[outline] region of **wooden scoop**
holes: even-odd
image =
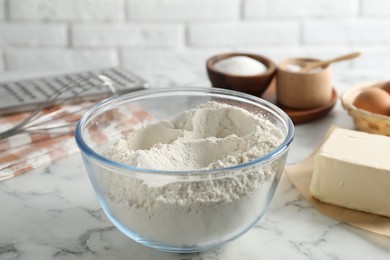
[[[328,65],[332,63],[338,62],[355,58],[361,55],[361,53],[359,52],[356,52],[352,53],[344,55],[327,60],[315,62],[311,62],[301,70],[300,69],[300,73],[306,73],[316,68]]]

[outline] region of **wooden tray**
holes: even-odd
[[[287,108],[277,104],[276,97],[276,86],[273,81],[269,87],[266,91],[262,96],[262,98],[278,106],[290,117],[294,124],[301,124],[313,121],[323,117],[331,111],[337,101],[338,97],[336,90],[333,88],[331,100],[325,105],[321,107],[313,109],[302,110]]]

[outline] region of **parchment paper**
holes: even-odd
[[[314,165],[313,164],[313,157],[327,138],[336,127],[332,126],[325,135],[322,141],[308,158],[298,164],[287,166],[285,169],[286,174],[302,196],[318,210],[323,214],[334,219],[351,225],[356,227],[382,235],[390,237],[390,218],[358,211],[336,206],[322,202],[312,197],[309,190]]]

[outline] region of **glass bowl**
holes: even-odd
[[[213,88],[168,88],[140,91],[105,100],[90,109],[81,119],[76,129],[75,138],[82,155],[84,163],[100,204],[110,221],[128,237],[143,245],[164,251],[186,253],[204,251],[221,246],[239,237],[256,224],[268,209],[274,195],[285,165],[287,154],[294,135],[294,127],[289,117],[276,106],[262,99],[246,94],[229,90]],[[123,164],[107,159],[104,155],[108,148],[130,132],[152,123],[171,118],[181,112],[195,107],[209,101],[220,102],[243,108],[272,122],[282,132],[283,142],[273,150],[260,158],[234,166],[210,170],[182,171],[165,171],[144,169]]]

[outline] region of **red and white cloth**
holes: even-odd
[[[0,140],[0,181],[2,181],[38,168],[49,165],[53,162],[68,156],[77,152],[78,148],[74,139],[74,126],[59,130],[47,130],[31,133],[24,133]],[[112,117],[106,119],[111,121],[110,126],[114,132],[125,134],[133,129],[138,127],[152,120],[151,116],[146,112],[137,107],[133,106],[126,109],[116,110]],[[82,107],[88,107],[92,104],[90,102],[73,105],[64,105],[59,109],[67,116],[62,116],[53,120],[57,122],[69,121],[77,121],[85,111]],[[28,112],[0,117],[0,133],[16,125],[30,114]],[[104,141],[103,137],[99,135],[99,142]],[[97,133],[89,133],[92,137]]]

